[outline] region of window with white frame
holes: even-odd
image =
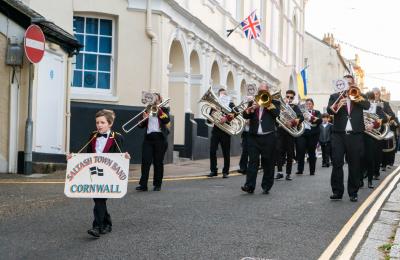
[[[73,71],[73,80],[72,85],[74,89],[95,90],[99,92],[110,93],[112,88],[112,76],[113,68],[112,64],[113,56],[113,20],[96,17],[74,16],[73,23],[74,35],[84,47],[76,57],[76,62]]]

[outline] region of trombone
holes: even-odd
[[[361,94],[361,92],[359,88],[355,86],[353,86],[348,89],[349,90],[345,90],[341,92],[340,92],[339,96],[333,104],[332,106],[336,106],[341,100],[347,96],[348,96],[351,101],[353,101],[357,99]],[[337,113],[341,107],[337,107],[338,108],[332,111],[335,113]]]
[[[143,110],[138,114],[125,123],[122,127],[122,129],[125,133],[129,133],[130,132],[135,128],[148,119],[150,115],[153,116],[157,116],[160,107],[164,107],[170,102],[169,98],[157,105],[153,104],[150,104]],[[131,123],[136,121],[134,120],[138,120],[132,127],[128,128],[130,124],[133,124]],[[143,117],[143,114],[146,112],[148,115],[145,117]],[[142,118],[143,119],[138,119],[142,117]]]

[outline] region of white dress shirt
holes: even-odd
[[[264,110],[264,106],[260,106],[259,109],[259,125],[257,134],[262,134],[260,135],[264,134],[262,128],[261,124],[262,120],[261,120]]]
[[[96,139],[96,143],[95,150],[96,148],[96,153],[103,153],[103,151],[105,147],[109,136],[110,136],[110,132],[112,131],[109,130],[105,133],[107,134],[107,138],[103,137],[104,136],[98,137]]]
[[[155,132],[161,132],[159,124],[159,121],[158,116],[149,116],[148,122],[147,133],[148,134]]]
[[[348,118],[346,126],[345,131],[351,131],[353,130],[352,127],[350,119],[351,107],[351,101],[348,97],[347,100],[347,109],[349,117]]]

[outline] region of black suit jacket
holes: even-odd
[[[316,126],[312,126],[311,129],[306,129],[304,132],[305,135],[318,135],[320,132],[320,127],[319,127],[322,121],[322,117],[320,111],[316,110],[313,110],[313,115],[316,119],[317,120],[311,123],[315,125]]]
[[[103,153],[122,153],[126,150],[124,150],[123,142],[124,138],[123,137],[120,133],[113,131],[111,131],[104,148]],[[96,147],[97,131],[93,131],[89,138],[90,142],[87,147],[86,152],[89,153],[94,153],[96,152],[95,147]]]
[[[334,119],[333,132],[344,133],[346,128],[347,120],[350,118],[353,133],[361,133],[365,131],[365,128],[363,116],[363,110],[369,110],[370,104],[365,95],[362,95],[363,99],[362,101],[358,102],[351,101],[351,111],[349,116],[346,105],[342,106],[336,114],[331,110],[331,107],[338,98],[340,93],[335,93],[330,96],[327,109],[328,113],[334,115]]]
[[[159,108],[158,116],[159,124],[161,132],[166,140],[168,140],[167,139],[169,132],[170,117],[169,112],[169,108],[163,107],[161,108]],[[140,124],[139,125],[140,128],[145,128],[147,132],[148,122],[150,120],[146,119],[145,121]]]
[[[279,116],[280,112],[280,105],[279,101],[274,100],[272,101],[276,108],[269,110],[266,108],[264,108],[261,119],[261,126],[264,133],[269,132],[275,132],[276,130],[276,118]],[[259,113],[258,109],[254,112],[247,114],[244,110],[243,114],[243,118],[245,119],[249,119],[249,133],[252,134],[257,134],[260,122],[259,119]],[[253,104],[251,103],[248,105],[250,106]]]

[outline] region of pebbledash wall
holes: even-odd
[[[24,2],[78,38],[85,47],[77,57],[72,66],[73,77],[70,90],[71,100],[71,129],[69,133],[70,147],[65,149],[75,152],[86,142],[89,133],[94,127],[94,115],[97,110],[104,108],[110,108],[116,111],[117,119],[114,129],[122,133],[120,126],[127,120],[142,110],[141,91],[158,91],[165,97],[171,98],[170,109],[174,117],[173,132],[170,136],[170,148],[166,161],[171,163],[173,150],[177,151],[181,157],[194,159],[207,158],[210,132],[201,116],[198,101],[209,86],[226,88],[237,104],[244,97],[247,84],[265,81],[276,89],[296,89],[297,84],[295,75],[303,66],[304,22],[304,0],[175,0],[81,0],[24,0]],[[260,17],[264,32],[259,39],[251,41],[245,38],[241,30],[237,30],[227,39],[226,30],[234,27],[254,9]],[[128,150],[134,155],[133,163],[141,162],[140,154],[143,131],[139,129],[127,134],[123,133]],[[240,153],[240,137],[234,137],[231,153],[235,155]]]

